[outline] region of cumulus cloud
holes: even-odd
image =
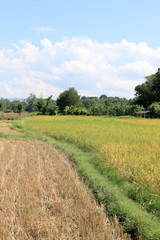
[[[6,49],[0,49],[0,84],[1,88],[0,93],[0,97],[26,97],[32,92],[38,95],[41,94],[46,97],[52,94],[56,99],[60,92],[71,87],[75,87],[81,95],[98,95],[105,94],[109,96],[113,96],[117,95],[121,97],[125,97],[129,98],[134,96],[134,90],[135,86],[144,82],[144,77],[154,73],[160,65],[160,48],[154,49],[151,48],[144,42],[138,44],[124,40],[118,43],[112,44],[107,42],[103,43],[96,42],[84,37],[77,37],[70,39],[64,39],[61,41],[54,43],[48,39],[41,39],[40,46],[36,46],[26,41],[22,41],[18,44],[12,44],[12,48]]]

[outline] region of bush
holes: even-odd
[[[156,103],[152,103],[148,108],[148,109],[150,112],[150,117],[155,118],[160,118],[160,102],[154,102]]]
[[[3,112],[6,113],[12,113],[14,112],[10,109],[7,109]]]

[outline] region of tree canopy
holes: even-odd
[[[61,93],[57,99],[57,104],[59,108],[60,112],[64,112],[62,111],[64,110],[66,106],[75,106],[80,107],[82,104],[80,97],[78,94],[78,92],[73,88],[69,88],[69,90],[66,90]]]
[[[137,104],[142,105],[146,108],[152,104],[152,103],[156,102],[160,102],[160,67],[156,73],[146,77],[146,79],[145,83],[142,84],[135,87],[135,92],[136,97],[135,100]]]

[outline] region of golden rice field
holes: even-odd
[[[36,131],[46,133],[58,139],[63,139],[75,143],[88,150],[94,151],[100,155],[104,160],[106,165],[114,167],[119,174],[126,178],[139,184],[141,184],[149,188],[156,193],[160,193],[160,120],[144,119],[114,119],[102,117],[93,117],[71,116],[38,116],[36,117],[32,117],[25,121],[25,128],[36,130]]]
[[[103,207],[98,207],[90,190],[80,181],[78,176],[73,167],[66,157],[58,152],[53,146],[36,140],[28,141],[3,139],[2,137],[0,140],[0,239],[5,240],[30,240],[34,239],[39,240],[87,240],[126,240],[131,238],[126,234],[124,237],[122,230],[118,225],[116,220],[112,223],[107,219],[104,213]]]

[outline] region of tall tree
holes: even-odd
[[[142,105],[146,108],[150,105],[155,102],[160,102],[160,67],[156,73],[146,77],[146,79],[145,83],[142,84],[135,87],[135,92],[136,97],[135,100],[137,104]]]
[[[82,104],[80,97],[78,94],[78,92],[73,88],[69,88],[69,90],[66,90],[61,93],[58,97],[57,100],[57,104],[59,108],[60,112],[64,112],[62,111],[64,110],[66,106],[75,106],[80,107]]]
[[[58,106],[57,106],[55,101],[53,100],[52,99],[52,95],[47,98],[46,99],[40,98],[37,99],[37,109],[39,112],[39,114],[46,115],[57,115],[58,113]]]
[[[16,100],[12,101],[11,107],[13,112],[15,113],[19,113],[19,114],[23,111],[24,107],[24,103],[19,101],[20,100]]]
[[[26,110],[27,111],[32,112],[37,111],[37,99],[35,94],[31,93],[30,95],[26,100],[27,105]]]

